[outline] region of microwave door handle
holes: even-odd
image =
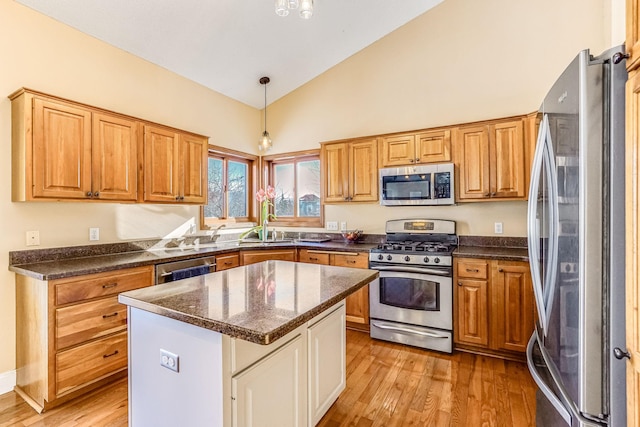
[[[547,326],[547,317],[545,311],[545,300],[543,295],[542,280],[540,276],[539,263],[539,227],[537,227],[538,199],[539,181],[542,170],[543,155],[546,135],[545,129],[548,127],[548,116],[544,115],[539,128],[538,138],[536,146],[532,168],[528,202],[527,222],[528,246],[530,268],[534,295],[537,307],[538,317],[541,326],[546,336]]]
[[[431,173],[430,176],[431,176],[430,183],[430,195],[429,199],[432,200],[436,200],[435,187],[435,173]]]

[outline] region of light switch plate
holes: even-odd
[[[497,234],[503,234],[503,223],[501,222],[495,222],[494,225],[494,233]]]
[[[92,241],[98,241],[99,239],[99,228],[90,228],[89,231],[89,240]]]
[[[338,229],[338,222],[336,221],[327,221],[326,224],[326,229],[329,231],[337,231]]]

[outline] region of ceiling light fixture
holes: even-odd
[[[266,90],[266,86],[270,81],[270,77],[262,77],[258,82],[264,86],[264,100],[265,98],[264,107],[264,132],[263,132],[258,145],[259,151],[269,151],[272,147],[272,141],[268,132],[266,129],[267,121],[267,105]]]
[[[275,13],[279,16],[284,17],[288,16],[291,10],[295,10],[299,8],[299,14],[302,19],[310,19],[313,14],[313,0],[275,0]]]

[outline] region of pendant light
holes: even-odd
[[[267,121],[267,105],[266,90],[266,86],[270,81],[270,77],[262,77],[259,81],[260,84],[264,85],[264,97],[265,101],[264,106],[264,132],[263,132],[258,145],[259,151],[269,151],[272,147],[272,141],[268,132],[266,129]]]

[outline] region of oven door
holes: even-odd
[[[452,278],[448,276],[442,276],[426,272],[415,272],[423,269],[417,268],[405,268],[412,271],[398,271],[403,268],[398,266],[398,270],[390,271],[380,271],[379,280],[370,285],[370,318],[393,321],[420,326],[424,326],[446,330],[452,330]]]

